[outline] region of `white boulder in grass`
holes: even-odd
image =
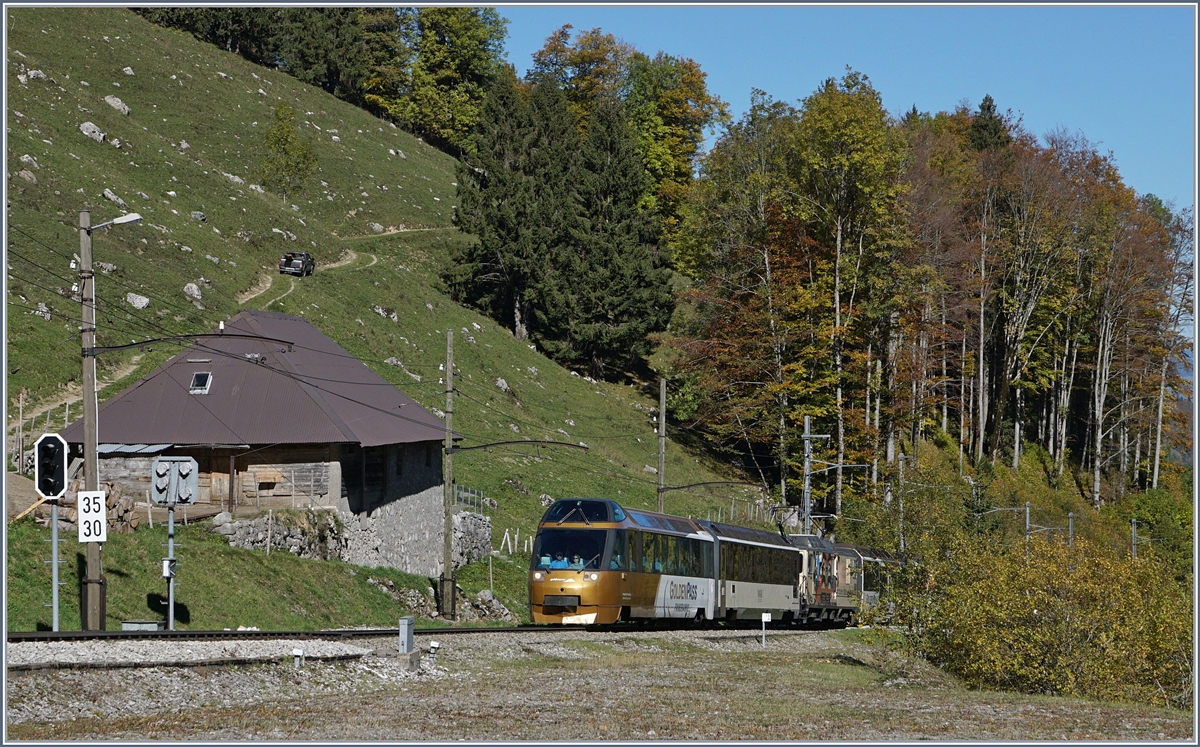
[[[127,66],[127,67],[123,68],[123,73],[129,76],[133,76],[134,72],[132,68]]]
[[[18,172],[17,176],[26,181],[32,184],[36,185],[38,182],[34,174],[30,170],[25,169]]]
[[[110,189],[106,188],[102,193],[105,198],[123,208],[127,208],[126,203],[114,193]]]
[[[139,310],[144,309],[149,305],[149,298],[131,292],[127,294],[127,302],[135,308]]]
[[[198,300],[202,298],[200,288],[194,283],[189,283],[184,286],[183,291],[186,295],[194,299]]]
[[[97,142],[104,142],[105,138],[105,133],[97,126],[89,121],[80,125],[80,130],[83,134]]]
[[[39,165],[34,157],[28,154],[25,154],[20,157],[20,161],[29,165],[36,169],[40,169]]]
[[[104,101],[110,105],[113,108],[125,115],[129,114],[131,110],[121,99],[114,95],[109,95],[104,97]]]

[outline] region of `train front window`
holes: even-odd
[[[576,499],[564,499],[553,504],[542,519],[543,523],[554,521],[560,524],[566,522],[578,523],[605,522],[611,521],[609,506],[606,501],[598,500]]]
[[[599,569],[604,552],[608,531],[587,529],[542,529],[536,537],[532,561],[532,569],[563,569],[572,570]]]

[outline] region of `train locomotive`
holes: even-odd
[[[760,620],[762,613],[771,613],[772,620],[795,624],[842,625],[851,623],[866,606],[878,600],[879,589],[864,588],[865,581],[882,579],[886,574],[863,569],[896,561],[884,552],[835,543],[814,535],[787,535],[734,525],[625,508],[609,499],[574,498],[555,501],[543,515],[535,538],[529,578],[530,612],[534,623],[599,625],[635,620],[666,619],[708,621]]]

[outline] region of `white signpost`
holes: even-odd
[[[772,615],[769,611],[761,614],[762,626],[762,645],[765,649],[766,645],[765,634],[767,622],[768,623],[772,621]]]
[[[80,491],[78,494],[77,513],[78,538],[80,543],[105,542],[107,538],[106,494],[102,491]]]

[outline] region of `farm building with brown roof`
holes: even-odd
[[[193,456],[200,467],[199,504],[218,508],[323,507],[336,510],[380,544],[376,550],[351,551],[349,561],[369,565],[384,565],[431,576],[440,573],[443,510],[442,447],[446,424],[391,385],[301,317],[247,309],[229,320],[217,337],[204,337],[98,408],[99,481],[120,482],[127,495],[148,495],[151,465],[156,455]],[[62,434],[74,449],[82,450],[82,421],[75,421]]]

